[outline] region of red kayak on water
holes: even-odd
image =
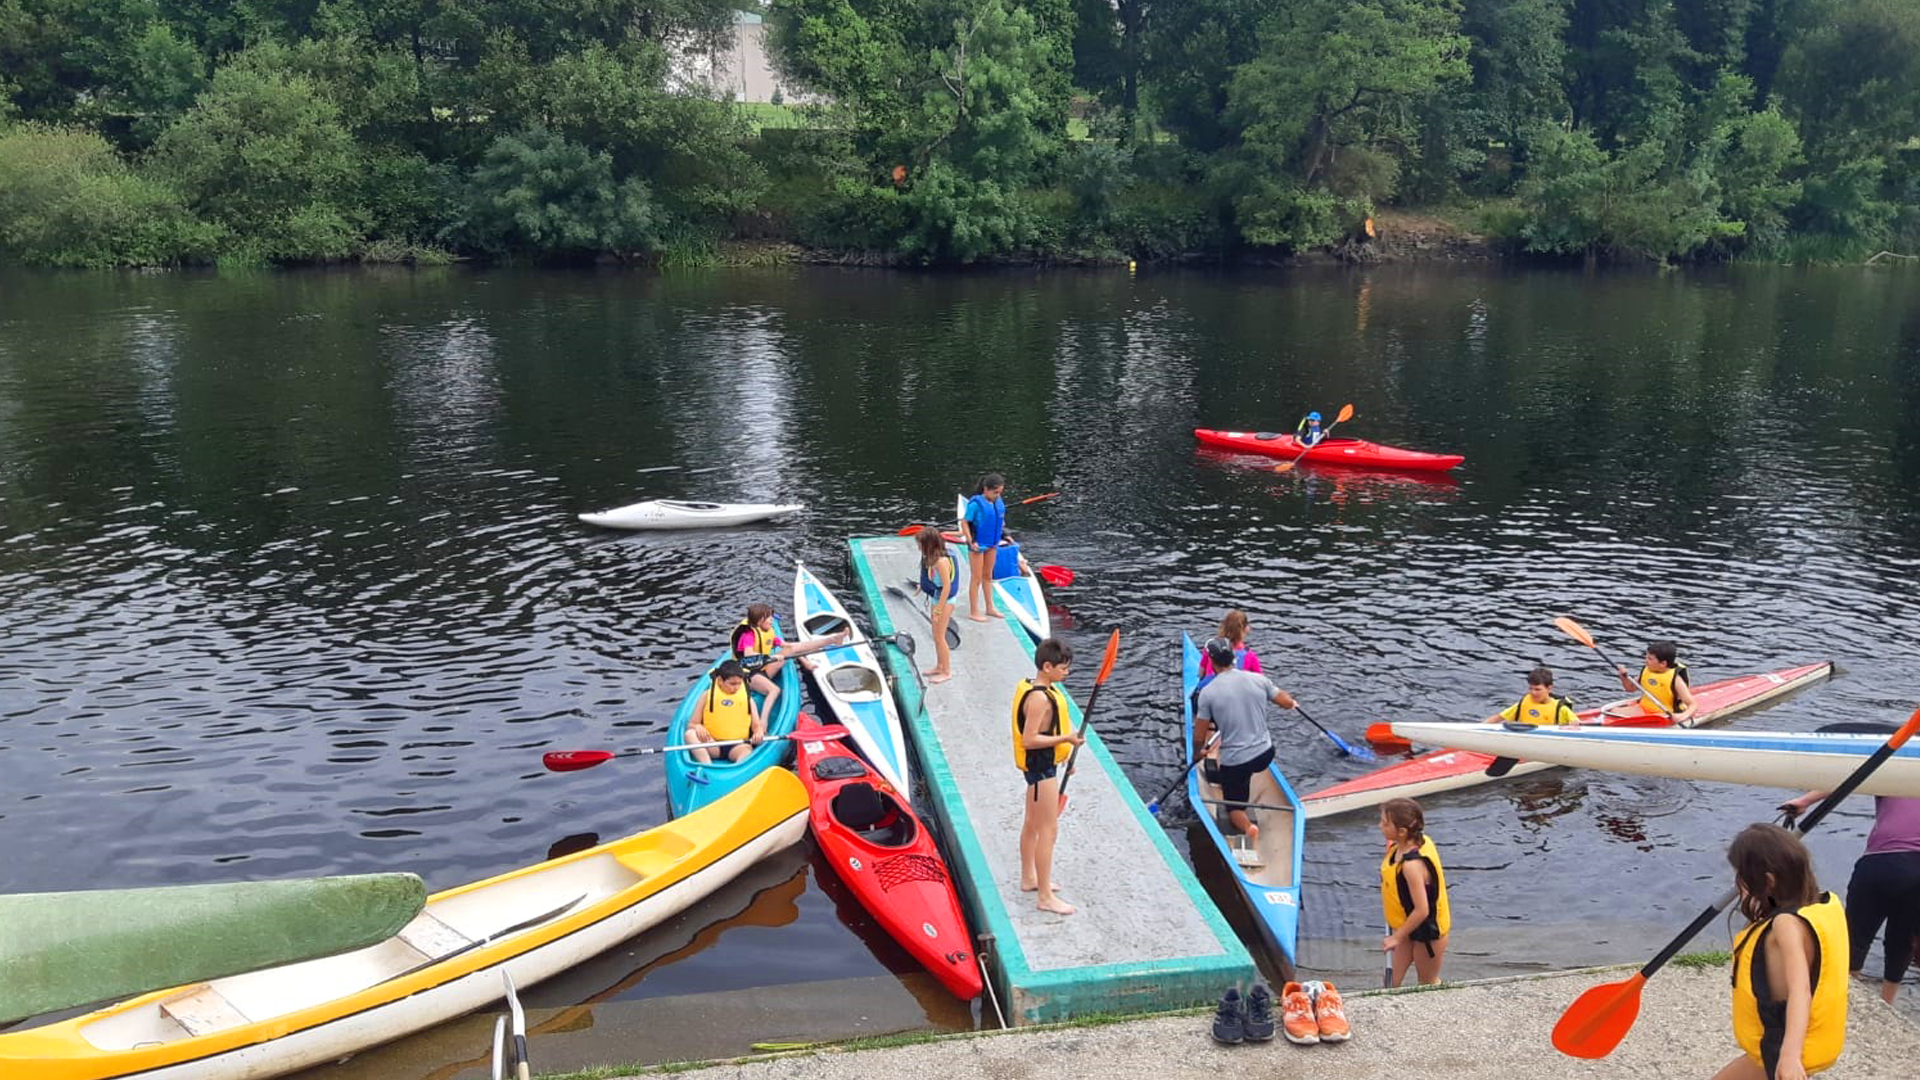
[[[1486,773],[1495,756],[1471,751],[1437,750],[1301,796],[1309,820],[1373,806],[1396,797],[1420,798],[1431,794],[1487,783],[1499,778]],[[1687,727],[1721,721],[1792,692],[1832,674],[1830,661],[1707,683],[1693,689],[1696,707]],[[1641,713],[1637,698],[1578,713],[1582,723],[1660,727],[1672,726],[1664,715]],[[1555,767],[1547,763],[1521,761],[1501,777],[1524,775]]]
[[[1440,454],[1404,449],[1352,438],[1329,437],[1309,448],[1303,447],[1293,435],[1284,433],[1223,431],[1200,428],[1193,433],[1203,445],[1288,459],[1298,457],[1313,464],[1357,466],[1369,468],[1440,472],[1454,468],[1464,461],[1463,455]]]
[[[843,727],[823,724],[802,713],[794,738],[798,748],[797,770],[811,800],[811,828],[826,859],[877,923],[959,999],[970,1001],[983,991],[983,976],[951,876],[930,834],[895,789],[845,746]]]

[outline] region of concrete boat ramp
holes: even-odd
[[[1012,619],[971,622],[962,605],[953,622],[964,638],[952,655],[953,680],[922,689],[910,668],[917,662],[890,644],[883,649],[928,789],[927,807],[940,827],[998,999],[1010,1025],[1035,1024],[1097,1013],[1150,1012],[1215,1001],[1226,987],[1254,979],[1254,963],[1098,738],[1099,718],[1077,763],[1055,853],[1054,880],[1078,913],[1065,917],[1038,910],[1033,894],[1020,892],[1018,844],[1026,785],[1011,759],[1011,708],[1015,683],[1033,674],[1032,642]],[[917,546],[911,537],[851,538],[852,566],[879,635],[904,631],[915,640],[918,664],[931,668],[935,651],[925,607],[909,584],[918,579]],[[1076,701],[1089,692],[1100,661],[1092,642],[1075,642],[1079,651],[1067,688]]]

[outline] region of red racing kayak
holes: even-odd
[[[1396,797],[1420,798],[1431,794],[1487,783],[1499,778],[1488,776],[1485,769],[1496,759],[1493,755],[1468,751],[1440,750],[1417,755],[1410,759],[1304,795],[1301,799],[1309,819],[1370,807]],[[1696,710],[1687,727],[1718,722],[1792,692],[1832,674],[1830,661],[1714,682],[1694,688]],[[1637,698],[1578,713],[1582,723],[1660,727],[1672,725],[1663,715],[1641,713]],[[1513,766],[1504,776],[1521,776],[1555,767],[1546,763],[1522,761]]]
[[[1224,449],[1290,459],[1301,455],[1305,461],[1323,465],[1342,465],[1381,469],[1440,472],[1454,468],[1464,461],[1463,455],[1438,454],[1393,447],[1358,439],[1329,437],[1310,448],[1304,448],[1293,435],[1281,433],[1223,431],[1200,428],[1193,432],[1202,444]]]
[[[811,827],[826,860],[880,925],[959,999],[969,1001],[983,993],[983,977],[951,875],[930,834],[896,790],[845,746],[845,728],[822,724],[810,715],[801,714],[794,739],[798,747],[797,770],[811,800]]]

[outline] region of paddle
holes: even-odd
[[[1411,753],[1414,747],[1410,741],[1393,733],[1390,722],[1376,722],[1368,726],[1365,736],[1369,744],[1379,751],[1389,753]]]
[[[1552,1044],[1565,1055],[1586,1058],[1605,1057],[1619,1044],[1638,1016],[1643,984],[1737,897],[1736,889],[1730,890],[1699,914],[1680,934],[1628,980],[1596,986],[1581,994],[1565,1011],[1552,1032]],[[1920,730],[1920,707],[1916,709],[1909,719],[1879,748],[1797,825],[1803,835],[1818,825],[1821,820]]]
[[[1368,749],[1351,745],[1338,735],[1317,722],[1295,703],[1295,711],[1324,734],[1346,755],[1365,761],[1378,761],[1377,756]]]
[[[1616,663],[1598,645],[1592,636],[1577,622],[1570,617],[1563,616],[1552,620],[1555,626],[1598,653],[1604,662],[1614,669],[1615,674],[1625,670],[1623,666]],[[1652,696],[1650,690],[1636,681],[1644,693],[1644,700],[1649,701],[1670,721],[1674,719],[1673,713]]]
[[[883,587],[885,591],[907,602],[917,611],[929,620],[930,626],[932,618],[931,612],[920,605],[917,598],[901,586],[890,584]],[[961,637],[959,630],[950,619],[946,628],[945,636],[949,648],[956,649],[960,647]],[[918,583],[908,583],[917,591]]]
[[[1216,729],[1207,742],[1174,782],[1158,797],[1148,804],[1148,811],[1153,814],[1157,814],[1163,801],[1170,797],[1181,786],[1185,783],[1187,777],[1198,764],[1205,758],[1207,750],[1214,746],[1220,738],[1220,732]]]
[[[505,988],[505,996],[510,1012],[512,1041],[511,1060],[516,1080],[530,1080],[530,1059],[528,1055],[525,1019],[524,1011],[518,998],[510,975],[503,967],[502,972]]]
[[[683,744],[618,752],[602,750],[568,750],[549,752],[543,755],[542,761],[545,768],[554,772],[569,772],[585,770],[616,758],[647,756],[689,751],[700,748],[715,749],[747,744],[752,740],[739,739],[725,741]],[[761,741],[765,743],[794,739],[796,735],[769,735]],[[815,738],[840,738],[840,735],[822,735]]]
[[[1110,675],[1115,665],[1120,638],[1120,630],[1116,627],[1111,633],[1105,652],[1103,662],[1085,708],[1082,712],[1081,731],[1083,735],[1089,731],[1091,718],[1100,690]],[[1067,805],[1066,789],[1082,744],[1074,746],[1069,756],[1066,769],[1061,778],[1059,793],[1059,810],[1063,813]]]
[[[1330,434],[1333,428],[1342,422],[1352,418],[1354,414],[1354,406],[1349,403],[1342,407],[1333,423],[1328,425],[1322,434],[1323,439]],[[1311,447],[1303,447],[1299,454],[1294,457],[1292,461],[1283,463],[1274,467],[1276,473],[1286,473],[1292,470],[1303,457],[1310,451]]]
[[[1060,491],[1046,493],[1041,495],[1031,497],[1021,500],[1020,505],[1029,505],[1059,497]]]
[[[1058,587],[1072,586],[1076,578],[1074,571],[1063,566],[1055,565],[1041,565],[1036,570],[1037,574],[1049,584]]]

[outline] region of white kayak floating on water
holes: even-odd
[[[1393,722],[1394,733],[1416,742],[1537,762],[1667,778],[1720,781],[1800,791],[1835,788],[1887,740],[1888,735],[1843,733],[1737,732],[1663,728],[1537,727],[1522,725]],[[1920,797],[1920,744],[1909,743],[1894,754],[1857,788],[1859,794]]]
[[[735,526],[774,518],[801,510],[802,504],[721,503],[697,501],[651,500],[598,512],[578,514],[579,520],[597,526],[622,529],[686,529]]]

